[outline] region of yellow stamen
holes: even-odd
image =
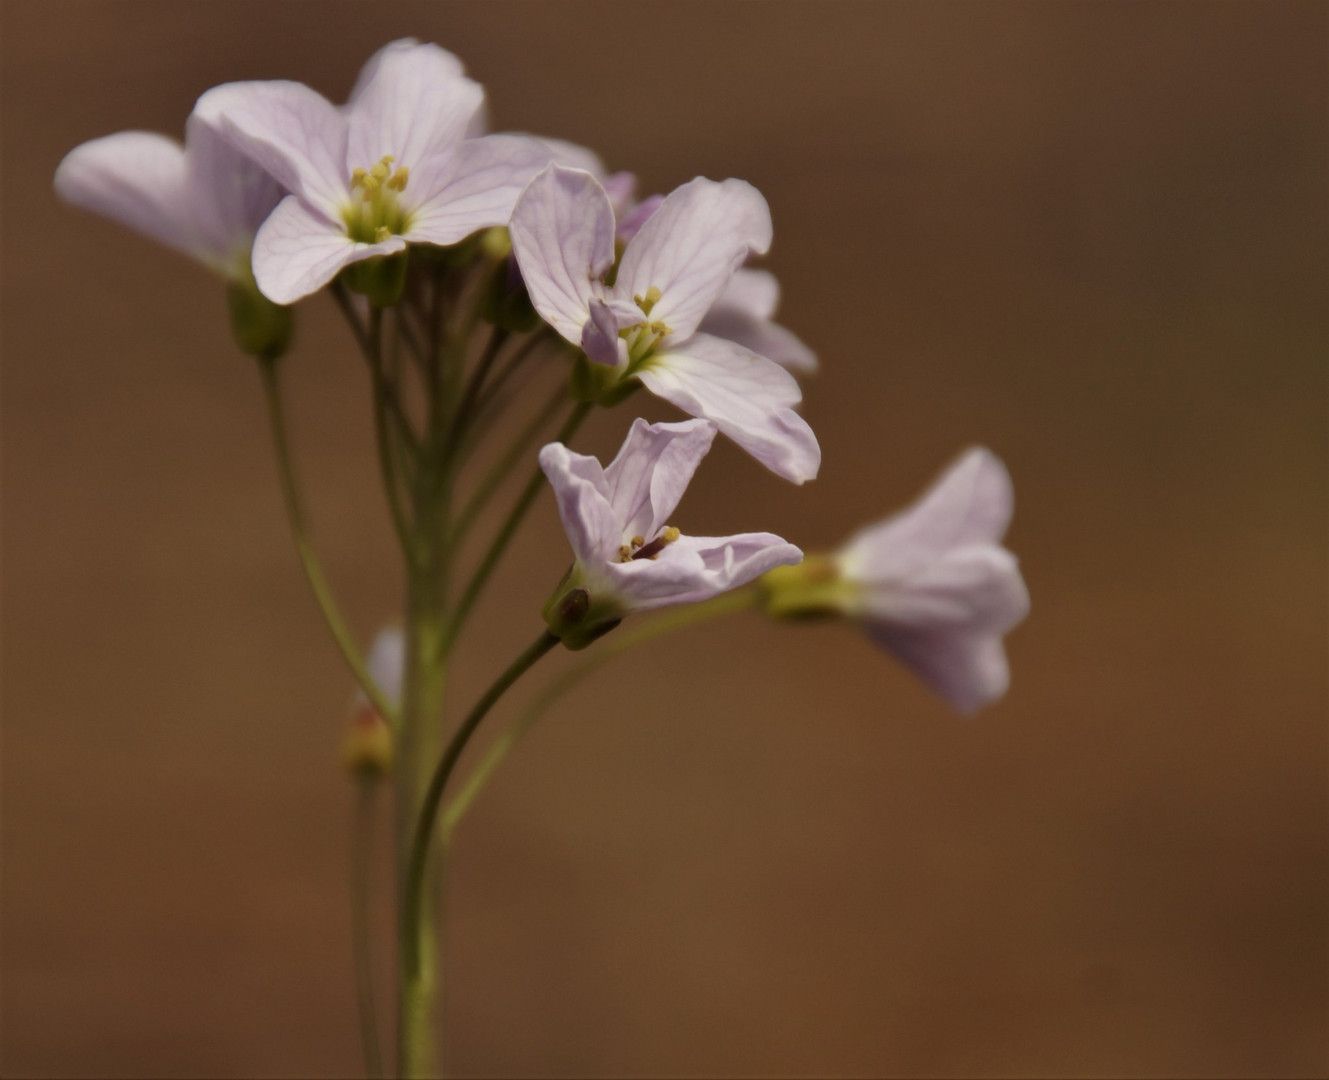
[[[665,543],[672,543],[678,540],[681,535],[681,530],[676,527],[668,526],[662,532],[661,537]]]
[[[656,286],[651,286],[644,295],[634,295],[634,301],[644,314],[649,315],[653,307],[661,298],[662,294],[660,289]]]
[[[642,547],[645,543],[645,538],[639,535],[633,537],[630,542],[633,549]]]
[[[386,182],[386,186],[391,189],[399,192],[404,190],[408,183],[410,171],[408,166],[401,166],[396,170]]]
[[[375,228],[374,237],[376,243],[381,243],[387,240],[393,235],[390,229],[385,226],[379,226]]]

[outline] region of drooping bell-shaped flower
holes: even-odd
[[[550,151],[534,138],[509,135],[471,136],[482,127],[483,88],[463,74],[461,62],[438,46],[405,40],[385,46],[368,62],[347,105],[339,108],[305,85],[289,81],[238,82],[215,87],[201,97],[195,110],[245,153],[279,180],[290,192],[259,231],[254,248],[254,272],[259,288],[278,303],[290,303],[317,290],[352,263],[402,252],[409,243],[452,245],[480,229],[506,224],[516,198],[528,180],[551,159]]]
[[[671,524],[675,510],[696,469],[713,442],[717,428],[705,420],[652,424],[637,418],[615,460],[604,469],[594,457],[573,453],[560,443],[548,444],[540,453],[539,462],[554,490],[560,517],[575,554],[574,565],[545,608],[546,620],[569,648],[581,648],[631,613],[665,606],[701,601],[742,585],[774,567],[799,562],[802,551],[771,533],[749,533],[723,537],[692,536]]]
[[[1015,557],[1000,544],[1012,514],[1013,496],[1009,474],[1000,460],[984,448],[968,450],[911,508],[861,530],[835,554],[809,557],[801,566],[773,572],[764,579],[768,613],[782,618],[824,614],[848,616],[858,621],[873,639],[891,651],[941,697],[961,711],[972,712],[1004,695],[1010,677],[1002,637],[1029,613],[1029,597]]]
[[[735,342],[699,331],[702,322],[749,254],[766,252],[771,240],[771,219],[765,199],[746,181],[695,179],[669,194],[628,243],[616,264],[614,211],[606,191],[591,174],[552,164],[532,180],[516,203],[509,228],[516,257],[536,311],[567,340],[580,348],[603,374],[606,391],[633,379],[691,415],[707,419],[771,470],[798,484],[816,476],[821,451],[810,428],[794,410],[802,395],[794,378],[778,364]]]

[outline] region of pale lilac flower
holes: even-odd
[[[844,612],[860,620],[871,637],[894,653],[938,694],[958,709],[969,713],[1004,695],[1010,674],[1001,637],[1028,614],[1029,597],[1015,557],[1000,544],[1012,515],[1013,497],[1010,476],[1000,460],[984,448],[968,450],[911,508],[860,531],[834,557],[844,587]]]
[[[705,420],[652,424],[637,418],[615,460],[606,469],[593,457],[574,453],[558,442],[543,447],[538,461],[555,491],[559,514],[575,555],[574,566],[545,613],[565,607],[558,621],[574,624],[564,640],[575,647],[632,612],[703,600],[746,583],[773,567],[799,562],[802,551],[771,533],[749,533],[720,538],[686,535],[670,522],[689,481],[713,442],[717,428]]]
[[[346,108],[339,108],[305,85],[288,81],[240,82],[215,87],[201,97],[195,110],[291,191],[260,229],[254,245],[254,273],[260,289],[278,303],[290,303],[321,288],[350,263],[403,251],[409,243],[450,245],[481,229],[506,223],[516,198],[530,177],[550,160],[550,151],[533,138],[509,135],[472,136],[482,123],[483,89],[463,74],[460,61],[440,47],[403,40],[384,47],[368,63]]]
[[[773,320],[780,296],[779,284],[773,274],[764,270],[743,268],[736,271],[725,290],[700,324],[701,331],[736,343],[789,369],[807,372],[815,371],[818,365],[816,354],[793,333]]]
[[[55,190],[66,201],[119,222],[195,259],[228,280],[242,282],[248,280],[251,248],[256,231],[283,195],[280,186],[258,166],[226,144],[194,114],[188,119],[184,146],[167,136],[143,131],[126,131],[82,143],[63,159],[55,175]]]
[[[802,395],[794,378],[778,364],[738,344],[697,330],[746,257],[768,249],[772,227],[765,199],[744,181],[695,179],[670,193],[624,249],[612,286],[602,278],[615,266],[615,215],[608,195],[593,175],[554,164],[534,178],[518,200],[509,226],[514,250],[534,307],[557,332],[607,369],[614,383],[633,378],[686,412],[709,421],[774,472],[799,484],[816,476],[821,452],[811,429],[794,410]]]

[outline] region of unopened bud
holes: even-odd
[[[238,347],[246,354],[264,361],[272,361],[281,357],[289,347],[293,332],[293,322],[291,308],[274,303],[259,291],[251,276],[247,275],[244,279],[232,280],[227,284],[227,302],[233,336]]]
[[[387,724],[375,709],[369,706],[362,706],[356,710],[352,717],[350,727],[343,742],[341,755],[343,764],[349,773],[355,776],[370,777],[382,776],[390,771],[393,758],[393,745],[392,734]]]

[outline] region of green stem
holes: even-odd
[[[309,537],[303,506],[293,469],[286,430],[275,361],[260,361],[259,368],[262,376],[276,461],[291,533],[307,579],[326,623],[349,668],[369,701],[384,719],[395,727],[398,722],[399,712],[385,697],[369,672],[352,635],[345,623]]]
[[[404,990],[401,1015],[404,1076],[411,1077],[425,1075],[432,1064],[429,1055],[420,1048],[429,1046],[430,1011],[436,990],[429,973],[433,968],[429,954],[435,945],[424,932],[425,886],[439,805],[449,778],[469,740],[494,704],[523,674],[560,641],[546,630],[510,664],[477,702],[452,737],[434,771],[421,804],[409,852],[402,903],[402,977]]]
[[[474,604],[528,511],[544,485],[545,478],[538,466],[528,481],[479,566],[468,583],[452,615],[449,633],[449,648]],[[576,404],[553,441],[567,443],[594,407],[592,403]]]
[[[352,814],[350,873],[351,925],[353,959],[357,1004],[366,1075],[376,1080],[383,1075],[373,979],[371,898],[372,894],[372,852],[374,809],[379,778],[373,775],[355,776],[355,803]]]
[[[445,845],[450,842],[451,835],[478,795],[520,739],[549,708],[573,688],[621,654],[664,635],[717,618],[753,608],[761,596],[755,588],[748,587],[727,593],[701,603],[683,606],[655,618],[635,629],[606,637],[560,675],[549,682],[531,703],[492,743],[475,769],[470,773],[461,789],[445,806],[440,817],[439,833]]]
[[[484,507],[567,397],[566,388],[560,384],[543,407],[537,412],[485,475],[456,518],[450,534],[450,542],[454,547],[460,544],[477,516]]]
[[[402,503],[396,456],[389,419],[390,401],[395,395],[386,377],[382,352],[382,309],[371,305],[366,340],[366,352],[372,374],[376,441],[382,481],[399,543],[408,560],[414,561],[416,554],[413,530]]]

